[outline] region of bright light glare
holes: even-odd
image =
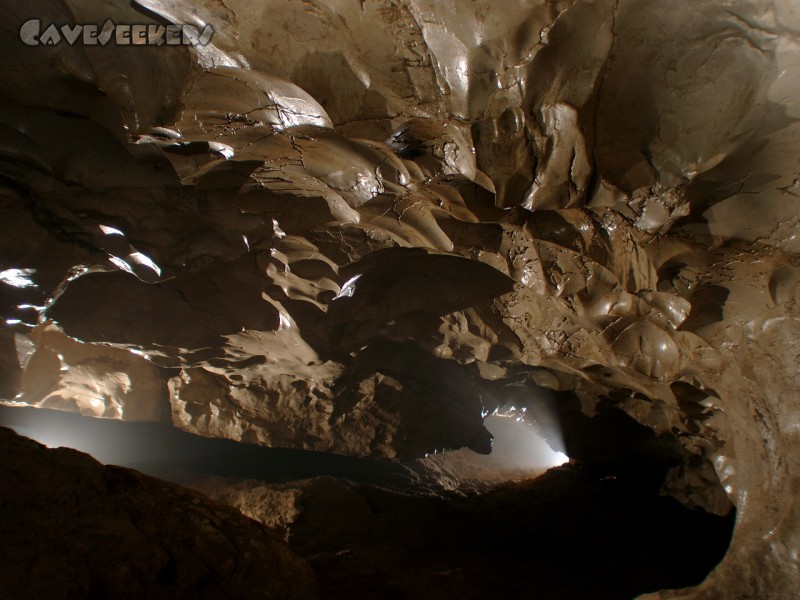
[[[145,266],[156,272],[160,277],[161,273],[161,268],[151,259],[147,256],[138,251],[130,254],[129,257],[132,261]]]
[[[37,271],[34,269],[21,269],[13,268],[0,272],[0,281],[10,286],[20,288],[36,287],[36,284],[32,281],[31,276]]]
[[[123,260],[115,256],[109,256],[109,261],[116,266],[122,270],[131,274],[134,274],[132,268]]]
[[[534,477],[549,469],[566,463],[570,459],[564,453],[552,448],[545,437],[556,447],[563,446],[561,433],[555,425],[549,425],[546,432],[545,425],[530,422],[524,411],[509,407],[503,411],[485,418],[484,425],[494,436],[492,453],[488,455],[481,455],[467,449],[437,454],[426,459],[441,465],[445,469],[461,479],[495,482]]]
[[[116,228],[109,226],[103,225],[99,225],[99,227],[104,234],[109,235],[115,235],[124,236],[123,232]]]
[[[352,277],[346,281],[334,299],[338,299],[344,297],[352,297],[355,291],[355,284],[357,280],[361,277],[361,273]]]
[[[93,436],[85,435],[85,432],[74,432],[49,424],[36,423],[28,426],[20,425],[11,425],[11,428],[20,434],[30,438],[50,448],[57,448],[62,447],[75,449],[89,454],[104,463],[119,463],[124,462],[126,455],[115,447],[114,443],[99,436]]]
[[[523,420],[521,411],[515,411],[510,413],[488,417],[485,421],[486,428],[495,436],[492,454],[485,458],[492,458],[500,470],[539,472],[565,463],[569,460],[565,454],[551,448],[541,433],[533,426]],[[560,439],[560,432],[547,432],[548,437]]]

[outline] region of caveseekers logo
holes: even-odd
[[[214,32],[212,26],[207,25],[201,30],[191,25],[160,25],[156,24],[138,25],[118,25],[109,19],[101,26],[94,24],[50,25],[43,28],[40,19],[32,19],[25,22],[20,29],[20,40],[28,46],[53,46],[63,43],[71,45],[78,43],[88,46],[104,46],[110,43],[121,46],[134,45],[158,46],[163,45],[183,45],[204,46],[210,42]]]

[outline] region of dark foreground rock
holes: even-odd
[[[315,578],[308,564],[289,550],[264,527],[229,508],[189,490],[123,468],[103,465],[84,454],[67,448],[50,449],[0,427],[0,565],[0,598],[250,598],[303,599],[317,597]]]
[[[724,555],[732,534],[735,510],[725,518],[685,507],[672,498],[659,495],[657,485],[635,473],[566,465],[534,479],[506,483],[484,493],[467,496],[444,492],[440,495],[417,494],[325,477],[281,484],[204,477],[192,483],[195,488],[232,505],[283,534],[293,550],[310,561],[318,577],[321,597],[340,599],[393,598],[458,599],[528,598],[540,600],[629,600],[645,592],[700,584]]]

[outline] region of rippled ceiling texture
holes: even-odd
[[[687,507],[722,516],[736,508],[736,527],[725,559],[698,588],[654,594],[651,598],[791,598],[798,588],[800,450],[800,304],[800,237],[800,4],[792,0],[575,0],[488,2],[415,0],[221,1],[137,0],[133,2],[3,1],[0,106],[0,307],[0,391],[5,402],[123,420],[170,422],[187,433],[372,459],[412,460],[443,450],[491,451],[492,437],[482,422],[485,415],[510,410],[540,427],[548,419],[564,429],[548,441],[578,462],[630,451],[624,436],[602,431],[602,415],[623,413],[650,431],[649,453],[672,461],[661,490]],[[24,44],[19,27],[34,16],[46,26],[79,23],[212,25],[213,35],[207,45],[135,45],[82,43]]]

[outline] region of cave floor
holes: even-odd
[[[631,466],[566,464],[535,478],[508,482],[489,489],[449,490],[432,488],[429,482],[414,484],[413,473],[396,463],[360,460],[308,452],[266,448],[192,436],[163,425],[90,419],[51,411],[3,408],[0,417],[22,433],[71,430],[75,436],[129,453],[128,465],[198,490],[217,500],[233,504],[231,497],[246,498],[248,491],[261,485],[292,497],[293,511],[274,532],[286,540],[290,549],[312,566],[321,598],[532,598],[548,600],[627,599],[655,590],[699,584],[725,554],[732,534],[736,511],[723,518],[686,508],[672,498],[658,494],[663,477]]]

